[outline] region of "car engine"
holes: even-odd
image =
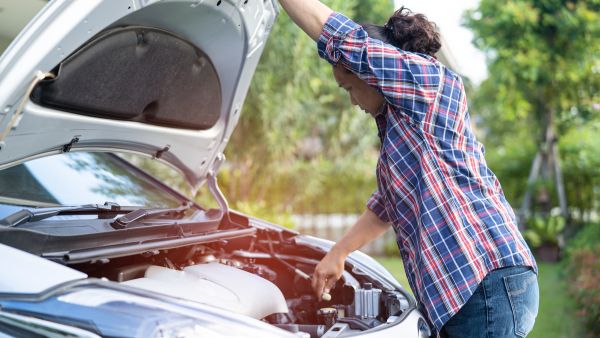
[[[267,280],[249,272],[216,262],[187,266],[182,271],[153,265],[147,268],[144,277],[122,282],[124,284],[168,295],[218,307],[258,319],[277,313],[287,313],[288,309],[284,296],[274,284]]]
[[[264,233],[250,241],[224,241],[169,250],[155,251],[129,257],[124,257],[73,266],[93,277],[105,278],[126,285],[182,299],[206,304],[251,317],[305,337],[331,337],[368,330],[393,322],[411,308],[408,298],[400,292],[379,286],[378,282],[355,268],[348,267],[331,291],[331,299],[327,301],[316,296],[311,286],[310,276],[321,257],[311,248],[304,248],[284,240],[273,240]]]

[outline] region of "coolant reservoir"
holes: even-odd
[[[355,290],[354,310],[356,316],[365,319],[376,318],[379,314],[379,310],[380,298],[382,290],[373,288],[371,283],[364,283],[362,288]]]
[[[273,313],[287,313],[288,309],[285,299],[279,288],[269,281],[253,274],[236,268],[213,262],[214,263],[201,264],[190,266],[181,271],[158,266],[151,266],[146,270],[145,277],[122,282],[124,284],[164,294],[175,297],[210,305],[252,317],[257,319],[261,319]]]

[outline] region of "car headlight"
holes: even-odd
[[[101,337],[91,332],[67,325],[60,324],[37,318],[18,314],[0,311],[0,336],[4,337],[3,333],[10,333],[6,337],[18,336],[23,337],[31,336],[58,337],[100,338]]]

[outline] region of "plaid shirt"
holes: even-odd
[[[498,180],[486,164],[483,147],[476,139],[470,127],[466,97],[461,78],[431,56],[400,50],[379,40],[370,38],[363,28],[339,13],[334,13],[328,19],[317,43],[320,56],[333,64],[339,63],[375,88],[386,98],[376,120],[382,145],[376,171],[378,187],[366,205],[383,220],[392,224],[411,288],[437,332],[468,300],[488,272],[494,269],[507,266],[531,266],[537,274],[536,262],[518,229],[513,210],[505,198]]]

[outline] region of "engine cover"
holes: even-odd
[[[233,267],[214,262],[189,266],[180,271],[158,266],[150,266],[145,273],[145,277],[131,280],[121,283],[123,284],[175,297],[210,305],[234,312],[246,315],[256,319],[261,319],[271,314],[278,313],[287,313],[288,309],[285,299],[279,288],[269,281],[248,272]]]

